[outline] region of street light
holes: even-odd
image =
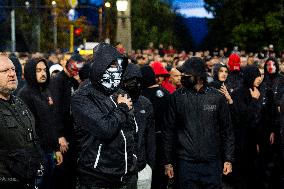
[[[53,0],[51,4],[53,9],[52,11],[53,21],[53,37],[54,51],[56,51],[57,47],[57,14],[56,9],[57,5],[56,1]]]
[[[107,1],[108,2],[104,2],[106,3],[104,4],[106,8],[110,8],[111,7],[111,3]]]
[[[131,52],[132,48],[131,41],[131,4],[130,0],[118,0],[116,1],[117,11],[117,30],[116,41],[121,43],[125,48],[128,51],[126,52]]]
[[[117,8],[117,11],[121,12],[125,12],[127,9],[128,5],[128,1],[126,0],[117,0],[116,4]]]

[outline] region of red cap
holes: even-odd
[[[228,65],[230,71],[240,71],[240,61],[241,63],[240,58],[240,56],[238,54],[234,53],[229,56]]]
[[[164,67],[161,62],[155,61],[157,62],[154,62],[150,65],[152,68],[156,76],[157,75],[169,75],[169,73]]]

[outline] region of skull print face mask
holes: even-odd
[[[105,89],[107,92],[112,93],[118,90],[119,87],[121,82],[122,72],[122,62],[123,60],[119,58],[111,64],[109,68],[105,71],[101,80],[101,84]]]

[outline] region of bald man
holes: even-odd
[[[169,80],[172,85],[177,89],[181,86],[181,74],[176,68],[172,68],[170,72],[170,78]]]
[[[18,84],[14,66],[11,60],[6,55],[0,55],[0,188],[28,188],[33,186],[35,182],[35,178],[37,171],[43,171],[43,167],[40,163],[42,158],[36,146],[34,128],[34,118],[27,106],[18,98],[12,95],[13,91],[16,90]]]

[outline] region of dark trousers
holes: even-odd
[[[177,163],[178,163],[178,172],[179,188],[182,189],[220,189],[221,187],[222,175],[222,165],[220,161],[202,162],[193,162],[179,159]]]

